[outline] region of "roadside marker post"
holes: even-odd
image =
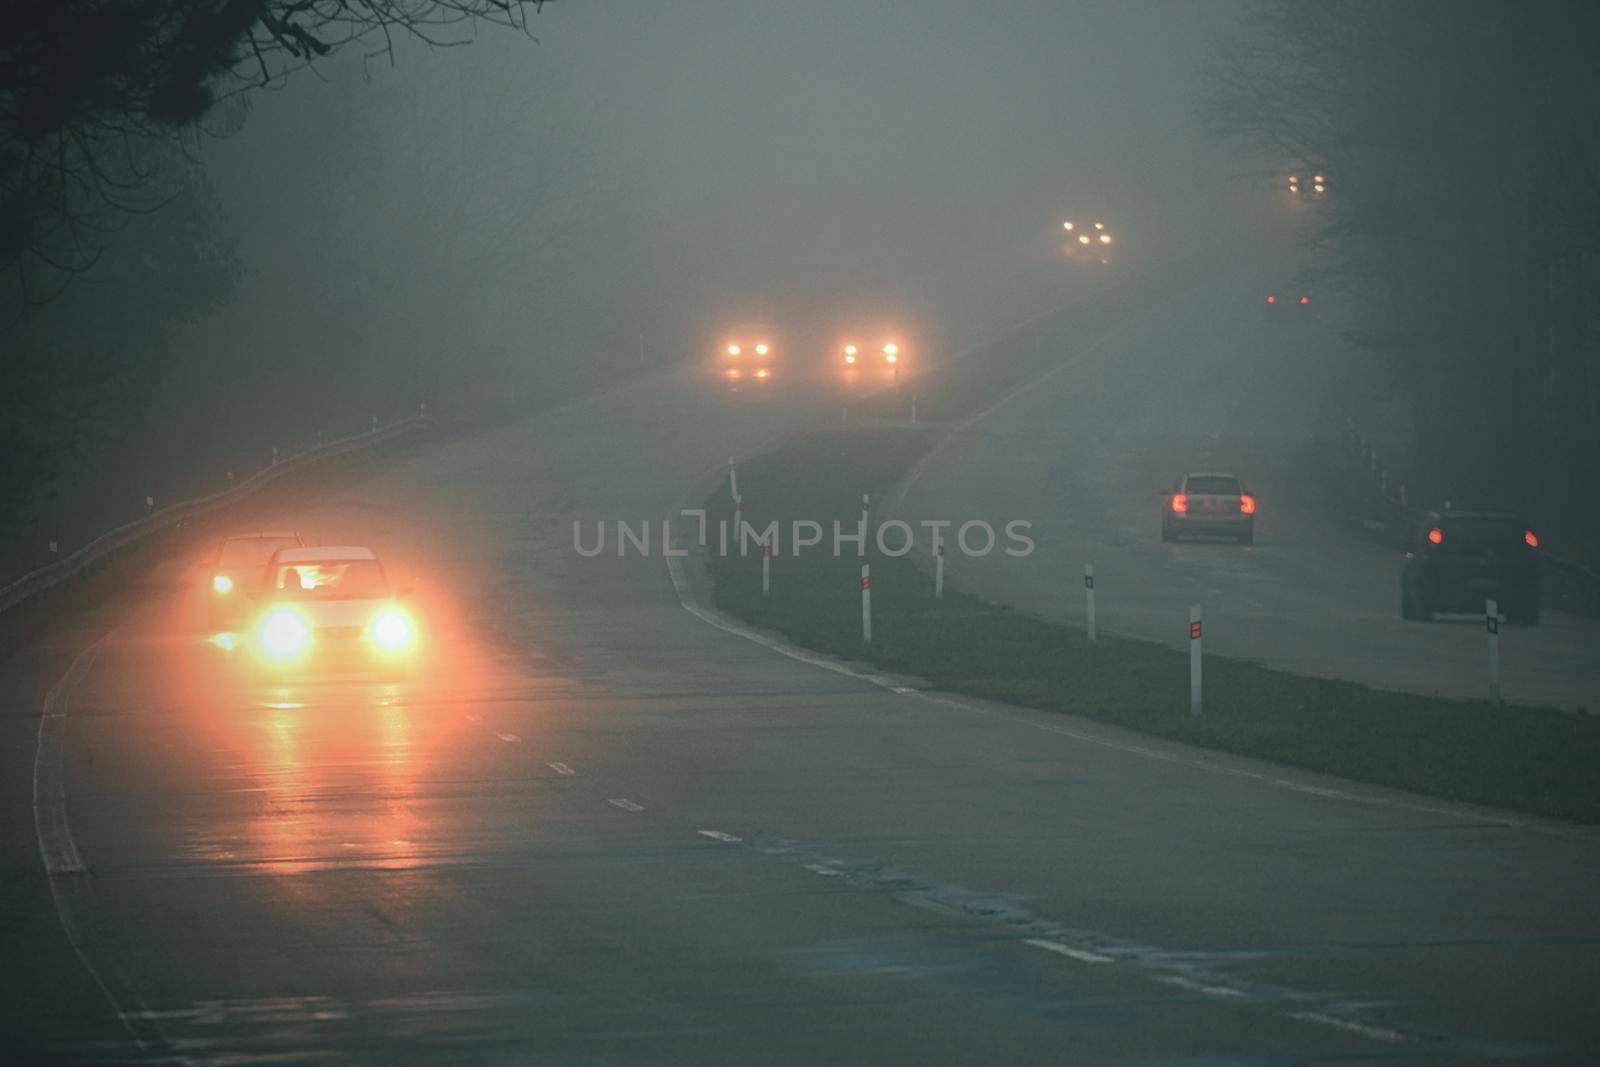
[[[279,449],[277,446],[273,446],[271,452],[272,456],[271,465],[276,466],[279,460]]]
[[[935,599],[942,599],[944,583],[944,575],[945,565],[942,544],[936,544],[934,548],[935,566]]]
[[[914,427],[917,423],[917,397],[914,393],[911,398],[910,415],[910,422]]]
[[[870,566],[863,563],[861,571],[862,625],[863,639],[864,643],[871,643],[872,635]]]
[[[868,528],[869,514],[869,495],[863,492],[862,497],[861,528],[861,532],[864,538]]]
[[[770,582],[770,561],[771,553],[769,544],[763,543],[762,574],[762,593],[764,597],[769,596]]]
[[[1092,643],[1097,640],[1096,611],[1095,606],[1095,582],[1093,564],[1085,564],[1084,571],[1084,578],[1087,640]]]
[[[154,503],[153,494],[147,494],[145,501],[147,512],[153,512]]]
[[[730,496],[737,500],[739,496],[736,473],[736,467],[734,457],[730,457],[728,463],[728,467],[730,491]]]
[[[1485,619],[1487,638],[1490,701],[1494,704],[1502,703],[1499,648],[1499,621],[1497,600],[1487,599],[1485,605]]]
[[[1202,620],[1201,606],[1197,604],[1190,607],[1189,619],[1190,683],[1190,711],[1192,716],[1200,716],[1202,708]]]
[[[370,419],[370,428],[369,432],[375,433],[378,425],[378,419],[376,415],[372,415]]]

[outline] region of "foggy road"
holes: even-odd
[[[1098,625],[1107,630],[1183,645],[1191,603],[1204,606],[1208,650],[1309,674],[1350,679],[1385,688],[1464,698],[1484,698],[1488,680],[1482,616],[1446,616],[1429,625],[1399,619],[1400,552],[1363,541],[1332,502],[1307,459],[1306,450],[1337,439],[1345,414],[1332,404],[1342,337],[1319,293],[1306,309],[1264,303],[1291,270],[1266,258],[1216,273],[1206,281],[1167,298],[1091,347],[1072,348],[1071,365],[945,440],[898,496],[898,512],[918,517],[981,516],[998,525],[1013,518],[1031,519],[1038,552],[1023,563],[997,555],[972,559],[949,553],[946,578],[953,585],[1055,620],[1083,625],[1083,566],[1095,566]],[[1512,701],[1600,709],[1600,622],[1546,609],[1541,626],[1501,628],[1505,694]],[[1161,542],[1162,491],[1186,471],[1227,471],[1238,475],[1259,499],[1254,546],[1207,540]]]
[[[177,557],[138,581],[123,602],[53,643],[89,647],[60,682],[17,660],[0,667],[14,701],[51,692],[36,738],[35,708],[7,707],[5,781],[43,774],[34,827],[12,824],[8,845],[43,849],[59,922],[31,924],[18,948],[48,967],[75,968],[70,937],[87,969],[34,1024],[39,1035],[93,1060],[497,1060],[735,1062],[1078,1062],[1407,1058],[1427,1062],[1512,1054],[1582,1061],[1600,1038],[1593,1007],[1596,841],[1592,831],[1409,797],[1139,738],[1070,718],[903,690],[787,657],[685,612],[662,558],[577,555],[572,521],[656,519],[708,489],[726,458],[777,442],[806,415],[802,409],[725,403],[688,371],[642,381],[492,433],[443,444],[347,491],[274,517],[324,541],[371,542],[399,576],[414,576],[427,656],[410,682],[254,686],[205,635],[193,558]],[[1262,556],[1289,553],[1266,475]],[[1154,519],[1154,498],[1139,481],[1129,511]],[[1195,545],[1177,559],[1234,550]]]

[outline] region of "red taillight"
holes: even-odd
[[[1537,548],[1539,545],[1539,540],[1532,530],[1526,530],[1524,536],[1524,540],[1527,545],[1532,548]]]
[[[1309,304],[1309,296],[1302,296],[1299,300],[1299,304],[1305,305]]]
[[[1183,513],[1187,511],[1187,499],[1186,494],[1179,493],[1173,495],[1171,502],[1171,508],[1174,513]]]
[[[1443,539],[1442,529],[1436,527],[1429,530],[1427,537],[1430,542],[1435,545],[1441,544]]]
[[[1267,298],[1267,303],[1271,304],[1276,302],[1276,296],[1270,294]]]
[[[1253,515],[1256,510],[1256,502],[1254,498],[1247,494],[1242,494],[1240,498],[1240,510],[1242,514]]]

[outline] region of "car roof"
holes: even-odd
[[[1237,476],[1230,472],[1222,471],[1189,471],[1183,476],[1186,478],[1199,478],[1204,477],[1227,478],[1238,480]]]
[[[366,560],[377,560],[377,555],[369,548],[358,546],[323,546],[317,547],[288,548],[279,550],[275,558],[281,564]]]
[[[300,536],[294,531],[282,530],[275,531],[267,530],[266,531],[235,533],[224,537],[223,541],[274,539],[292,539],[298,541]]]

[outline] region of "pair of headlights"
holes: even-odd
[[[271,656],[279,658],[294,656],[306,650],[311,643],[312,635],[310,626],[304,617],[290,609],[274,609],[263,619],[259,629],[259,641],[262,651]],[[400,610],[386,609],[376,615],[365,630],[365,636],[384,649],[392,651],[402,650],[412,642],[413,628],[409,619]]]

